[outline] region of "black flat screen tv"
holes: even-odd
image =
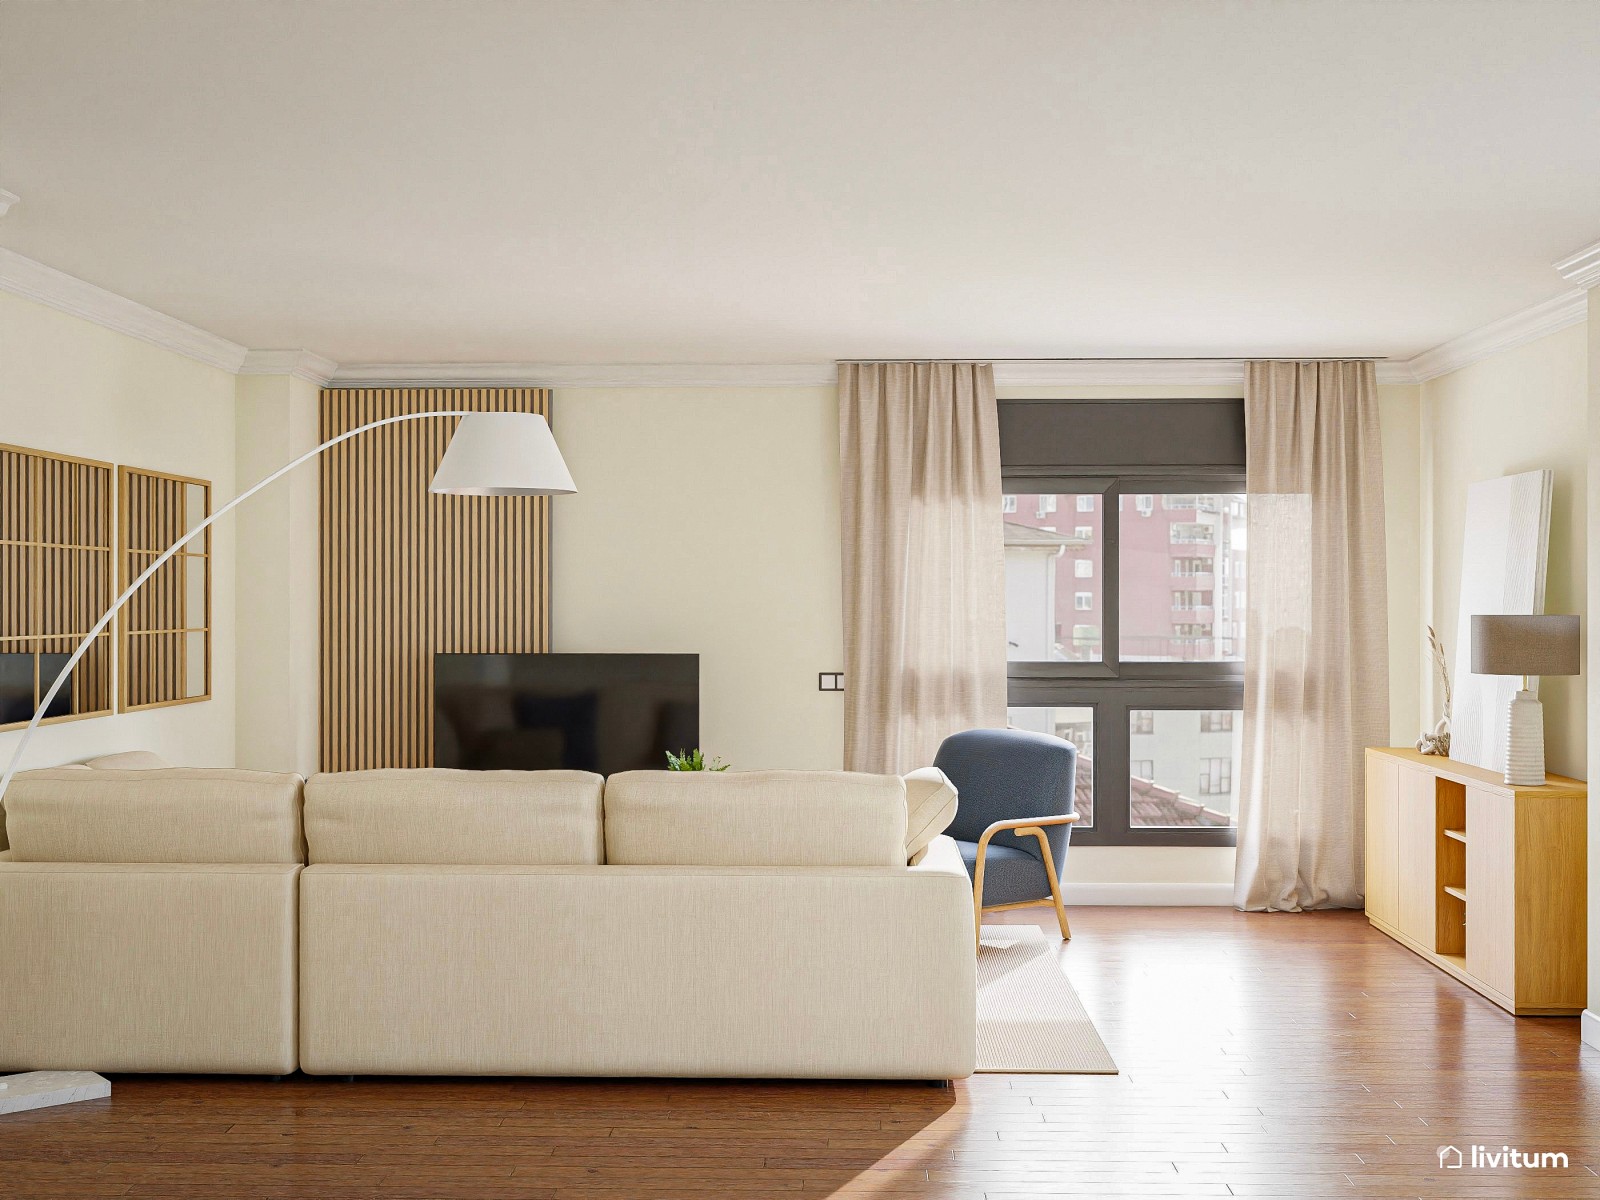
[[[439,653],[434,662],[434,765],[481,770],[577,769],[608,775],[626,770],[666,769],[666,753],[698,745],[699,667],[696,654],[505,654]]]

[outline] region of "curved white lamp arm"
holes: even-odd
[[[377,420],[352,429],[322,443],[256,483],[192,529],[154,560],[120,595],[79,644],[46,693],[18,742],[9,764],[0,780],[0,801],[5,793],[20,764],[22,757],[44,714],[79,661],[125,603],[163,565],[194,539],[221,518],[262,489],[334,446],[372,429],[406,421],[430,418],[448,418],[481,415],[464,411],[442,410],[399,415]]]

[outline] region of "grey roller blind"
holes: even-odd
[[[998,402],[1001,457],[1007,475],[1079,473],[1105,475],[1236,474],[1244,471],[1246,459],[1243,399],[1149,400],[1002,400]]]

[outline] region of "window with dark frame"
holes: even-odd
[[[1080,751],[1077,842],[1093,845],[1232,845],[1236,815],[1246,591],[1243,401],[1150,399],[1133,401],[1000,400],[1001,454],[1007,501],[1007,606],[1009,717],[1012,725],[1064,737]],[[1079,514],[1070,536],[1056,532],[1056,511]]]

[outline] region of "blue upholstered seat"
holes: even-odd
[[[943,741],[934,764],[949,777],[959,791],[959,811],[946,833],[958,842],[970,876],[975,874],[978,845],[985,832],[994,822],[1058,817],[1074,812],[1076,750],[1070,743],[1052,736],[1014,729],[978,729],[954,734]],[[1059,903],[1059,878],[1052,879],[1046,867],[1044,853],[1037,837],[1001,831],[992,836],[986,852],[982,901],[984,907],[1055,900],[1064,937],[1070,935]],[[1064,868],[1071,824],[1041,824],[1057,873]]]

